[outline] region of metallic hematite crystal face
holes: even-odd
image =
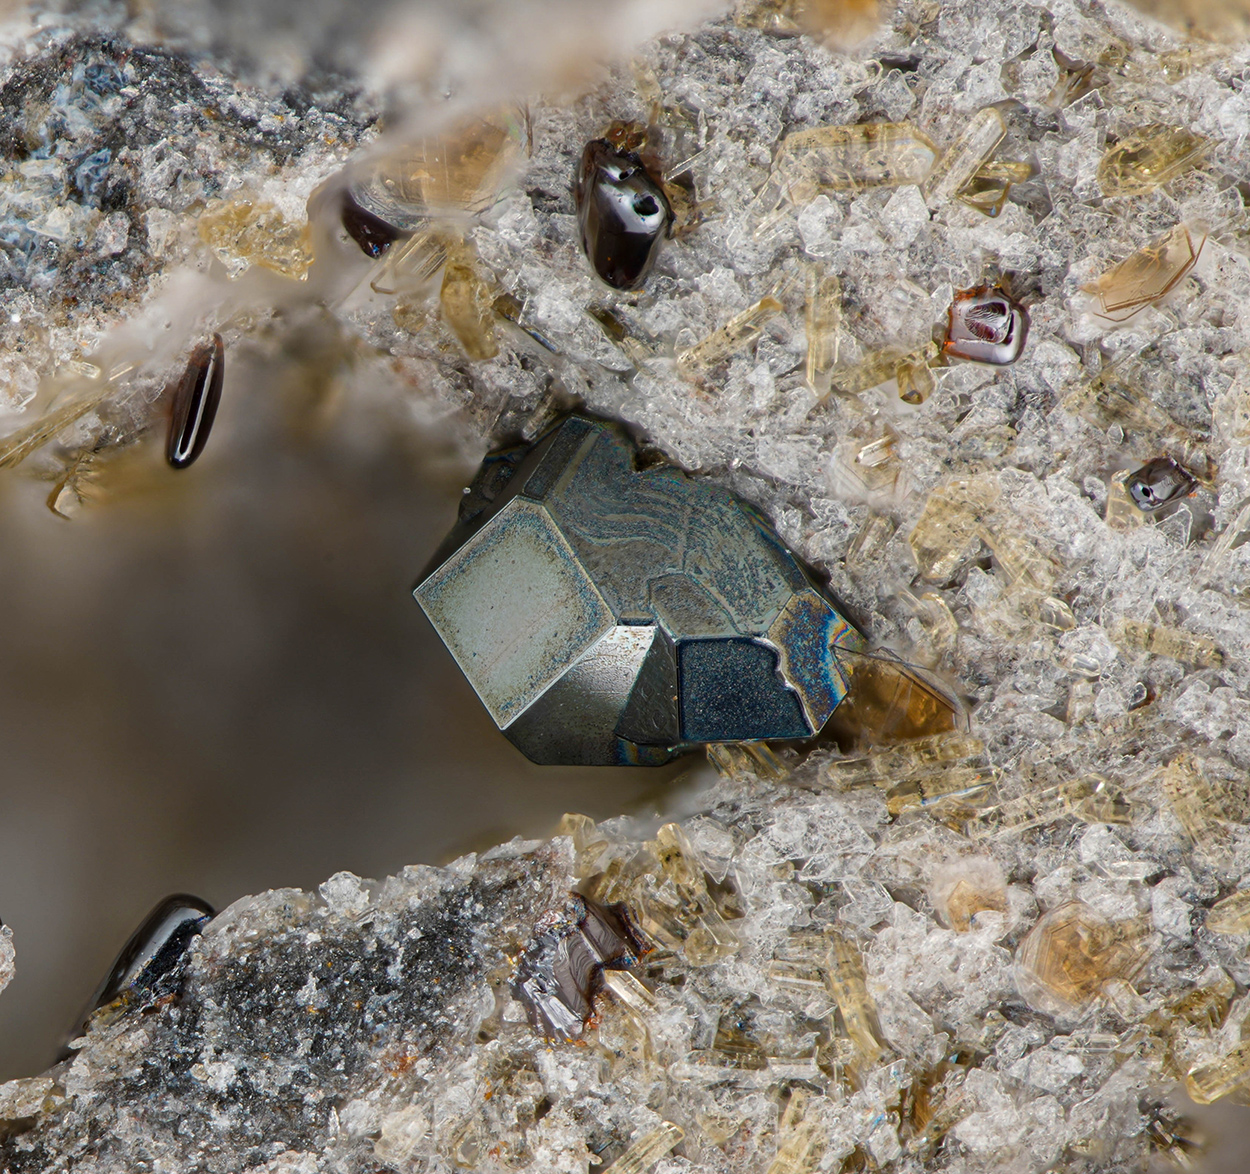
[[[834,649],[860,650],[864,643],[758,513],[726,489],[693,480],[671,465],[637,470],[633,442],[616,426],[573,415],[535,444],[488,456],[462,506],[460,520],[414,591],[417,599],[500,728],[533,761],[548,764],[658,764],[701,743],[805,738],[820,730],[848,689]]]

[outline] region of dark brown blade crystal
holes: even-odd
[[[189,358],[186,370],[174,394],[166,451],[168,463],[175,469],[184,469],[194,462],[202,452],[212,427],[221,394],[224,369],[224,346],[220,334],[214,333],[212,341],[197,346]]]

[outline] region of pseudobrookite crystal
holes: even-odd
[[[805,738],[819,731],[847,691],[848,678],[835,653],[839,647],[858,652],[864,642],[756,510],[726,489],[692,479],[670,464],[639,469],[633,442],[619,427],[575,414],[536,443],[488,456],[462,505],[460,519],[414,590],[417,599],[500,728],[533,761],[551,764],[656,764],[700,743]]]

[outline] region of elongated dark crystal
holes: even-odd
[[[70,1040],[81,1034],[89,1017],[97,1010],[115,1001],[128,991],[148,993],[164,978],[174,972],[181,962],[192,940],[215,914],[213,907],[198,897],[187,894],[175,894],[165,898],[155,906],[126,942],[110,969],[71,1028]],[[59,1058],[69,1055],[68,1047],[63,1047]]]
[[[618,149],[605,139],[595,139],[585,146],[574,187],[581,244],[596,273],[610,286],[626,291],[641,287],[654,264],[660,243],[672,223],[672,210],[661,184],[652,176],[637,153]]]
[[[220,334],[214,333],[211,341],[197,346],[189,358],[187,367],[174,395],[166,449],[167,462],[176,469],[184,469],[194,462],[203,451],[215,417],[222,389],[224,368],[224,346]]]

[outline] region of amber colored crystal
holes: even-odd
[[[899,360],[896,366],[895,373],[899,397],[903,402],[915,405],[923,404],[937,387],[937,379],[930,365],[931,356],[921,352],[914,352]],[[936,347],[932,348],[936,355]]]
[[[524,121],[519,110],[510,108],[454,126],[443,133],[425,136],[383,157],[366,177],[352,185],[350,195],[365,211],[402,232],[416,231],[428,217],[477,214],[491,207],[525,140]]]
[[[1246,1040],[1217,1060],[1194,1066],[1185,1075],[1185,1088],[1191,1099],[1198,1104],[1210,1104],[1225,1097],[1250,1083],[1250,1040]]]
[[[837,655],[839,663],[850,682],[850,693],[834,712],[824,730],[844,746],[888,745],[966,728],[966,715],[961,704],[939,684],[886,650],[863,654],[839,648]]]
[[[242,199],[214,201],[201,215],[197,226],[199,235],[234,275],[252,264],[301,280],[305,279],[313,258],[307,222],[291,223],[272,203]]]
[[[870,33],[878,20],[878,0],[739,0],[734,12],[734,21],[741,28],[757,29],[774,35],[787,36],[806,33],[834,47],[850,47]]]
[[[991,476],[956,479],[939,486],[930,493],[924,509],[908,539],[922,576],[930,582],[943,583],[950,579],[963,561],[971,554],[987,522],[995,516],[1002,495],[996,479]]]
[[[1105,272],[1094,281],[1083,288],[1097,298],[1102,316],[1114,321],[1124,321],[1143,308],[1163,298],[1174,288],[1196,263],[1206,238],[1201,236],[1196,245],[1188,228],[1182,223],[1151,243]]]
[[[873,564],[898,529],[893,520],[885,515],[871,514],[859,529],[848,547],[844,561],[849,570],[867,568]]]
[[[1110,637],[1119,647],[1131,653],[1144,653],[1169,657],[1198,668],[1218,667],[1224,663],[1224,655],[1212,641],[1165,625],[1156,624],[1120,617],[1111,624],[1108,630]]]
[[[784,140],[778,162],[782,167],[791,165],[808,177],[816,189],[857,191],[865,188],[919,183],[931,172],[937,153],[931,141],[910,123],[865,123],[852,125],[819,127],[792,133]]]
[[[1120,531],[1130,531],[1144,525],[1146,518],[1141,509],[1136,506],[1128,490],[1127,482],[1131,475],[1131,471],[1126,470],[1113,475],[1109,483],[1104,517],[1108,528]]]
[[[1129,977],[1145,958],[1137,935],[1132,927],[1116,927],[1082,901],[1071,901],[1043,915],[1021,944],[1017,952],[1017,969],[1025,983],[1025,998],[1043,1010],[1051,1000],[1062,1009],[1076,1009],[1086,1005],[1099,995],[1106,983],[1114,979]]]
[[[1131,808],[1120,790],[1101,775],[1090,774],[1029,792],[984,809],[966,827],[967,834],[974,839],[997,835],[1020,834],[1030,829],[1067,818],[1075,818],[1087,823],[1129,823]]]
[[[929,895],[939,916],[946,925],[960,933],[967,933],[973,928],[977,914],[984,912],[1006,913],[1008,909],[1005,878],[1001,868],[990,857],[971,856],[956,859],[936,868],[929,887]]]
[[[969,120],[956,139],[941,156],[922,186],[922,191],[931,208],[947,202],[969,183],[1005,137],[1007,128],[1001,112],[997,108],[990,106],[977,111]]]
[[[492,290],[471,243],[460,241],[448,249],[440,295],[441,312],[444,319],[456,335],[471,360],[484,360],[494,357],[500,349],[495,334]]]
[[[1208,140],[1185,129],[1156,123],[1144,127],[1121,140],[1107,151],[1099,165],[1097,176],[1102,192],[1108,196],[1132,196],[1145,194],[1170,181],[1195,165],[1208,147]]]
[[[957,194],[956,199],[992,218],[997,216],[1002,210],[1014,184],[1025,182],[1033,173],[1033,166],[1027,162],[1010,160],[990,160],[983,164]]]

